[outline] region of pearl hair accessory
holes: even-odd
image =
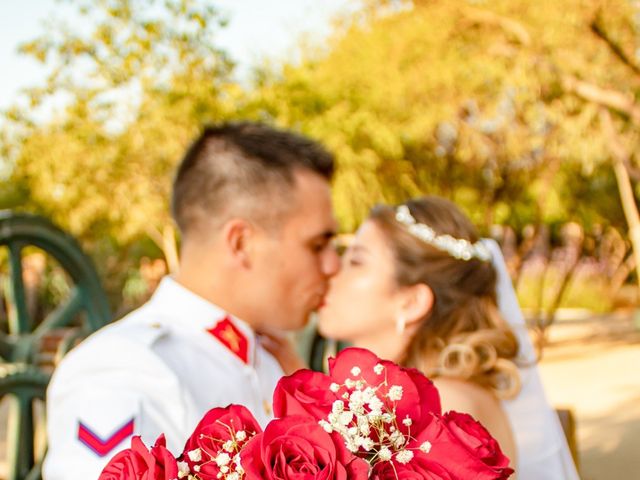
[[[447,234],[441,235],[437,235],[435,231],[426,224],[418,223],[415,218],[411,215],[409,208],[405,205],[401,205],[396,208],[395,220],[404,225],[412,235],[426,243],[440,250],[448,253],[455,258],[461,260],[468,261],[474,258],[487,262],[491,261],[491,254],[488,248],[481,242],[472,243],[467,240],[455,238]]]

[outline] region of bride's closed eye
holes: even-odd
[[[343,266],[355,267],[362,266],[365,262],[365,256],[366,250],[362,246],[358,245],[352,245],[344,252],[343,257]]]
[[[361,266],[364,262],[360,255],[352,251],[347,250],[343,256],[342,260],[343,266],[350,267],[356,267]]]

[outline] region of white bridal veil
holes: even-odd
[[[492,253],[492,261],[497,273],[497,283],[496,287],[499,307],[504,318],[508,321],[517,337],[520,345],[519,357],[523,366],[519,367],[523,387],[516,398],[503,402],[514,432],[518,451],[518,465],[516,470],[517,480],[579,480],[559,419],[547,400],[536,363],[536,356],[534,348],[528,333],[500,247],[494,240],[482,240]]]

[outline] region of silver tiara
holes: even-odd
[[[448,253],[455,258],[467,261],[476,258],[482,261],[491,261],[491,254],[488,248],[480,241],[472,243],[467,240],[455,238],[447,234],[441,235],[437,235],[435,231],[426,224],[418,223],[415,218],[411,215],[409,208],[405,205],[401,205],[396,208],[395,219],[400,223],[406,226],[409,232],[417,238],[434,247],[440,250]]]

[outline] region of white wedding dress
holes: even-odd
[[[500,312],[510,324],[518,338],[520,346],[519,358],[525,366],[519,368],[522,382],[522,388],[518,396],[503,403],[515,435],[518,457],[516,472],[518,480],[579,480],[559,419],[547,400],[536,363],[536,356],[500,248],[494,240],[482,240],[492,252],[494,266],[498,275],[496,288]]]

